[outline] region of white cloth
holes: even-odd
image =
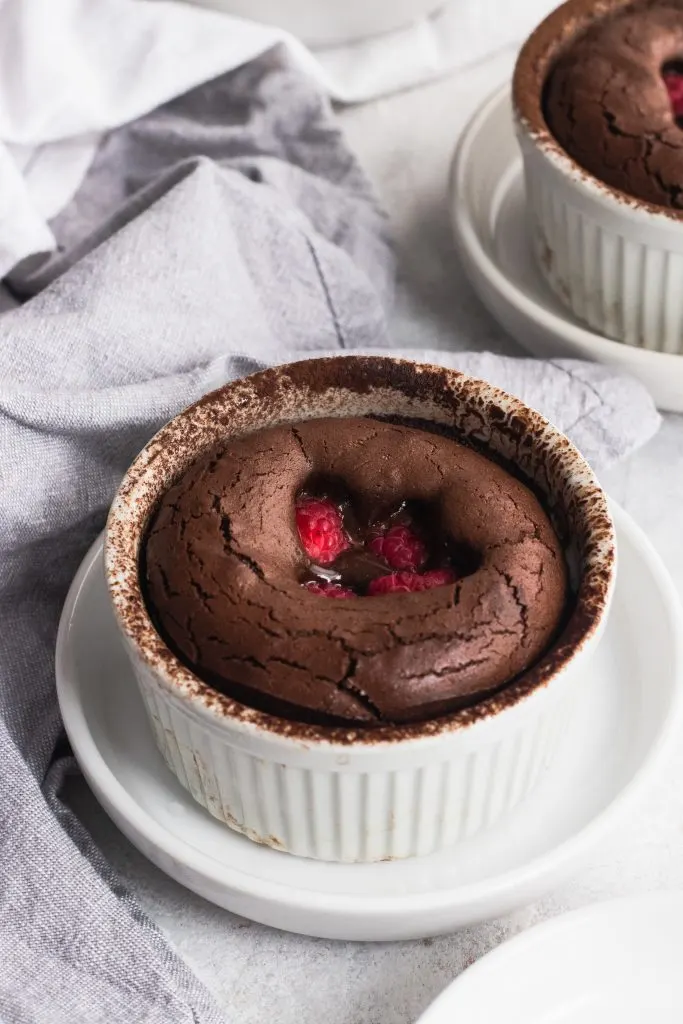
[[[56,242],[46,222],[68,203],[86,173],[101,133],[138,118],[171,98],[247,62],[279,42],[286,41],[297,63],[315,73],[314,59],[300,43],[280,31],[181,3],[134,0],[0,0],[0,278],[17,263],[33,253],[53,251]]]
[[[152,0],[0,0],[0,279],[19,261],[33,254],[52,251],[56,244],[48,223],[72,198],[86,171],[102,133],[136,118],[191,88],[243,64],[280,42],[286,46],[294,63],[311,75],[332,99],[342,102],[356,102],[417,83],[478,59],[522,36],[553,5],[551,0],[524,0],[513,5],[506,0],[452,0],[436,15],[409,28],[350,46],[323,50],[314,56],[300,41],[280,29],[236,18],[194,4]]]

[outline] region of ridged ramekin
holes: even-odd
[[[131,466],[114,501],[108,521],[105,548],[106,576],[115,614],[137,678],[159,749],[181,783],[210,813],[253,840],[296,855],[338,861],[378,861],[431,853],[495,824],[529,793],[553,757],[579,687],[581,672],[605,620],[615,575],[614,533],[605,498],[587,464],[573,446],[541,416],[504,392],[451,370],[385,358],[349,357],[302,362],[263,372],[221,388],[178,416],[153,438]],[[574,610],[552,649],[522,676],[487,701],[438,720],[369,730],[297,724],[251,709],[213,691],[173,655],[153,627],[141,592],[139,557],[147,523],[162,495],[197,456],[223,438],[280,423],[319,417],[393,413],[450,425],[462,436],[514,462],[544,495],[561,536],[566,537],[577,588]]]
[[[683,211],[664,208],[630,196],[606,184],[574,162],[549,132],[543,109],[544,82],[560,49],[594,19],[624,7],[632,0],[569,0],[546,18],[529,37],[519,54],[513,78],[513,105],[516,129],[524,160],[527,209],[534,251],[540,271],[560,300],[579,318],[599,333],[633,346],[683,355]]]

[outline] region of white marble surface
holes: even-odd
[[[105,851],[138,894],[144,906],[225,1007],[227,1020],[241,1024],[259,1024],[268,1019],[286,1024],[405,1024],[414,1020],[445,984],[472,960],[521,928],[560,911],[612,895],[683,886],[683,735],[678,755],[665,767],[637,809],[576,879],[540,902],[508,918],[441,939],[378,945],[330,942],[298,937],[244,921],[216,908],[167,879],[128,844],[99,809],[83,783],[74,783],[70,794]],[[510,72],[513,54],[506,51],[482,65],[428,86],[342,113],[342,120],[352,145],[362,159],[392,217],[399,248],[402,288],[396,331],[403,344],[518,351],[486,313],[465,282],[450,237],[445,188],[448,165],[457,135],[478,101]],[[667,416],[660,433],[647,447],[603,480],[612,495],[638,520],[665,559],[683,595],[683,546],[680,509],[683,505],[683,417]]]

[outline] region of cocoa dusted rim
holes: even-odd
[[[598,20],[634,6],[634,0],[567,0],[540,23],[527,39],[520,52],[514,70],[512,84],[513,109],[519,123],[540,150],[554,162],[562,165],[576,176],[624,206],[676,220],[683,220],[683,209],[658,204],[635,196],[602,180],[599,176],[586,169],[565,150],[552,133],[546,120],[543,104],[546,81],[556,58],[592,24]]]
[[[487,718],[514,705],[547,682],[593,635],[606,607],[615,572],[614,533],[604,494],[578,451],[541,416],[501,390],[452,370],[390,358],[352,356],[306,361],[272,369],[232,383],[208,395],[173,420],[153,438],[131,466],[112,505],[107,528],[105,551],[107,581],[119,624],[148,666],[181,698],[200,704],[213,716],[298,739],[374,745],[384,742],[432,736]],[[329,416],[360,416],[369,414],[424,418],[452,428],[456,435],[519,467],[522,474],[543,493],[560,530],[570,536],[578,550],[581,573],[574,608],[557,642],[535,665],[488,700],[442,717],[416,723],[380,726],[371,730],[300,723],[253,709],[215,691],[178,660],[159,636],[148,614],[140,583],[139,556],[147,524],[162,495],[198,456],[224,438],[279,424]]]

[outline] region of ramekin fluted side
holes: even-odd
[[[561,177],[543,154],[536,153],[534,143],[523,143],[527,202],[533,248],[539,268],[555,294],[577,317],[601,334],[633,346],[670,353],[683,353],[683,251],[674,251],[669,244],[681,245],[678,236],[671,240],[667,237],[673,225],[682,236],[681,224],[661,218],[665,232],[644,230],[642,218],[634,222],[628,204],[623,203],[622,218],[615,218],[598,191],[594,196],[587,195],[581,175],[570,169]]]
[[[425,855],[450,846],[502,821],[533,789],[557,751],[573,704],[581,698],[583,669],[604,626],[615,580],[615,537],[605,496],[581,455],[552,425],[511,395],[452,370],[383,357],[351,356],[289,364],[224,386],[178,416],[151,440],[129,469],[112,506],[106,532],[105,569],[112,606],[144,700],[156,741],[167,764],[193,798],[215,817],[252,840],[299,856],[344,862],[369,862]],[[234,700],[205,683],[165,645],[148,612],[139,570],[146,526],[160,496],[192,461],[222,438],[270,425],[330,415],[406,416],[441,424],[514,465],[544,497],[575,573],[577,589],[568,618],[551,648],[521,676],[474,707],[461,709],[439,719],[369,728],[315,725],[280,719]]]
[[[373,862],[428,855],[496,825],[534,789],[557,750],[578,688],[559,683],[541,695],[547,699],[531,702],[516,726],[482,744],[463,743],[458,735],[450,735],[426,749],[417,764],[402,764],[401,748],[379,752],[370,771],[358,766],[353,747],[345,753],[320,747],[309,751],[308,765],[289,763],[283,750],[271,760],[232,743],[229,731],[214,732],[185,705],[181,704],[129,650],[156,743],[168,767],[194,799],[220,821],[256,842],[302,857],[341,862]]]

